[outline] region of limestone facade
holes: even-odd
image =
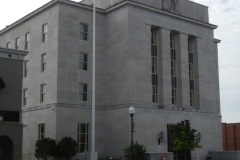
[[[221,120],[219,88],[217,44],[219,40],[214,39],[214,30],[218,27],[208,22],[208,7],[186,0],[180,0],[173,9],[167,1],[149,0],[117,0],[106,1],[98,0],[97,4],[96,25],[96,149],[100,156],[123,156],[123,148],[130,144],[130,120],[128,108],[133,105],[135,109],[134,119],[135,123],[134,140],[147,146],[147,152],[162,153],[169,152],[168,133],[167,126],[186,119],[190,120],[191,126],[200,132],[203,136],[199,144],[203,146],[192,153],[199,160],[203,160],[208,152],[222,150]],[[23,80],[23,89],[28,89],[27,104],[22,106],[22,121],[25,126],[23,132],[23,160],[34,160],[34,145],[39,135],[39,124],[45,124],[45,136],[53,138],[58,141],[65,136],[70,136],[78,140],[78,123],[89,125],[88,138],[89,142],[88,151],[91,147],[91,101],[92,55],[92,10],[91,1],[86,0],[80,3],[66,0],[53,0],[15,23],[0,31],[0,45],[4,45],[10,41],[13,47],[16,38],[20,36],[20,49],[24,49],[26,33],[30,33],[30,44],[29,53],[24,60],[28,62],[28,75]],[[159,101],[153,102],[153,76],[152,36],[155,32],[156,60],[157,90],[155,94]],[[191,51],[193,58],[193,63],[192,67],[194,84],[194,102],[190,102],[189,53],[189,41],[191,41]],[[81,70],[79,65],[80,53],[87,53],[87,70]],[[176,80],[175,101],[173,105],[172,68],[173,61]],[[81,101],[80,97],[84,94],[78,89],[82,85],[87,85],[87,101]],[[83,23],[87,28],[86,40],[81,40],[80,27]],[[171,34],[174,38],[175,59],[171,59]],[[47,24],[47,41],[43,42],[42,36],[44,24]],[[165,134],[162,144],[158,145],[158,136],[161,131]],[[41,70],[43,53],[46,57],[46,70]],[[42,87],[43,83],[45,85],[44,92],[44,101],[42,101]],[[81,152],[78,156],[82,156]]]

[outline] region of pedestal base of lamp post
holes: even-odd
[[[91,152],[90,159],[91,160],[98,160],[98,152]]]

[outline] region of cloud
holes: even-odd
[[[0,19],[0,30],[1,30],[6,27],[6,26],[11,24],[18,20],[24,16],[28,14],[36,9],[50,1],[51,0],[24,0],[20,1],[16,0],[8,0],[4,1],[1,1],[1,6],[0,14],[2,15]]]

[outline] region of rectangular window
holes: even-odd
[[[30,33],[26,33],[25,36],[25,50],[28,50],[30,46]]]
[[[79,84],[79,100],[82,101],[87,101],[87,89],[88,91],[87,87],[88,88],[87,84]]]
[[[47,54],[45,53],[41,55],[41,70],[42,72],[46,71],[47,65]]]
[[[46,99],[46,83],[42,84],[40,86],[40,102],[44,102]]]
[[[167,134],[168,148],[168,152],[174,152],[174,141],[175,139],[174,130],[176,127],[176,125],[172,124],[168,124],[167,127]]]
[[[88,62],[88,57],[87,53],[80,53],[79,62],[79,68],[82,70],[87,70]]]
[[[15,39],[15,48],[17,51],[20,47],[20,38],[19,37]]]
[[[6,48],[10,48],[11,47],[11,43],[9,42],[6,43]]]
[[[157,54],[157,29],[155,28],[151,28],[151,53],[152,69],[152,101],[153,103],[157,103],[158,101],[158,67],[157,60],[158,62],[157,57],[158,59]]]
[[[27,105],[28,93],[28,89],[26,88],[24,89],[23,90],[23,104],[24,106]]]
[[[83,40],[87,41],[88,39],[88,25],[83,23],[80,23],[80,39]]]
[[[48,33],[48,28],[47,24],[43,24],[45,25],[42,25],[42,42],[46,42],[48,39],[48,35],[47,37]]]
[[[79,123],[77,129],[77,138],[78,148],[78,152],[81,153],[87,151],[88,151],[89,141],[88,137],[89,135],[88,136],[89,132],[89,124],[85,123]]]
[[[190,106],[194,106],[195,104],[195,87],[194,80],[195,82],[194,73],[194,61],[193,46],[193,39],[192,37],[188,37],[188,50],[189,66],[189,85],[190,91],[189,89],[190,98],[189,96],[190,100]]]
[[[28,64],[29,60],[25,60],[24,63],[24,77],[27,77],[28,75]]]
[[[177,64],[176,60],[177,60],[176,56],[175,41],[175,35],[172,33],[170,33],[170,50],[171,66],[171,82],[172,86],[171,84],[172,90],[172,104],[176,105],[177,101],[177,79],[176,70],[177,72],[176,64]]]
[[[39,140],[45,138],[45,123],[41,123],[43,124],[38,124],[38,138]]]

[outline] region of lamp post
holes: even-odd
[[[95,109],[96,111],[95,102],[95,52],[96,48],[95,50],[96,32],[95,33],[96,29],[96,13],[95,0],[93,0],[93,52],[92,69],[92,147],[90,159],[93,160],[97,160],[97,156],[98,157],[96,150],[95,152]]]
[[[133,118],[134,114],[134,110],[133,106],[130,106],[129,111],[129,112],[131,119],[131,159],[134,160],[133,154],[134,156],[133,152],[134,154],[134,146],[133,139],[134,125],[134,119]]]

